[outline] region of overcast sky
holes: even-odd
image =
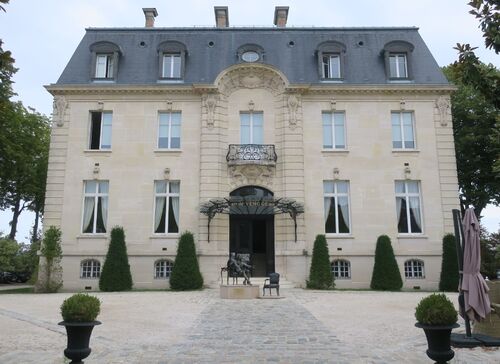
[[[14,77],[14,89],[24,104],[48,115],[52,112],[52,97],[42,86],[56,82],[82,37],[86,27],[144,27],[143,7],[157,7],[158,15],[155,26],[160,27],[213,26],[215,22],[213,6],[229,6],[229,22],[231,26],[272,26],[275,6],[289,5],[288,26],[326,26],[330,27],[371,26],[418,26],[421,35],[440,66],[448,65],[456,60],[456,51],[452,48],[458,43],[468,43],[478,47],[477,54],[483,62],[492,63],[498,67],[500,57],[490,50],[485,50],[482,34],[478,28],[478,21],[469,12],[468,0],[358,0],[354,1],[336,0],[290,0],[286,1],[260,0],[245,1],[239,0],[181,0],[42,0],[12,0],[5,6],[7,13],[0,13],[0,37],[4,42],[3,48],[12,52],[19,70]],[[482,222],[491,231],[499,229],[500,208],[490,208],[485,211]],[[18,239],[25,237],[33,217],[25,216],[21,222]],[[9,215],[0,212],[0,231],[8,232]]]

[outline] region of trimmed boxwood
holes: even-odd
[[[458,291],[459,279],[459,274],[457,253],[455,236],[452,234],[448,234],[443,237],[443,250],[441,272],[440,277],[439,290],[442,291],[454,292]]]
[[[201,289],[203,286],[203,278],[200,271],[196,253],[193,234],[190,232],[184,232],[181,236],[178,245],[176,257],[174,263],[170,277],[170,289],[180,291]]]
[[[96,319],[100,312],[100,303],[99,299],[94,296],[89,295],[84,293],[78,293],[64,300],[60,308],[62,317],[65,322],[91,322]]]
[[[396,291],[401,289],[403,284],[400,272],[394,254],[390,238],[386,235],[381,235],[377,240],[375,255],[375,260],[371,283],[370,287],[375,290],[387,290]]]
[[[316,238],[314,244],[310,269],[309,279],[307,282],[307,288],[314,289],[331,289],[335,287],[334,278],[332,272],[330,263],[328,247],[325,235],[316,235]]]
[[[101,291],[122,291],[131,290],[133,284],[132,279],[125,241],[125,236],[123,228],[117,226],[112,229],[111,234],[111,239],[106,257],[99,280],[99,287]]]
[[[443,294],[433,294],[422,299],[416,307],[415,316],[419,324],[440,326],[449,325],[454,325],[457,321],[457,312],[454,307],[452,302]]]

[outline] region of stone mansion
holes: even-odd
[[[390,237],[406,289],[437,289],[440,274],[443,234],[454,231],[451,210],[458,207],[458,189],[449,95],[455,88],[449,84],[416,28],[287,28],[288,7],[276,7],[273,27],[257,28],[229,27],[228,7],[215,7],[216,27],[168,28],[155,27],[156,8],[145,8],[146,25],[142,28],[89,28],[57,82],[45,87],[54,96],[54,113],[51,140],[44,221],[45,228],[54,225],[62,229],[64,290],[95,290],[107,250],[112,226],[124,227],[134,288],[166,288],[181,232],[193,231],[201,270],[207,285],[216,285],[230,252],[248,254],[254,267],[253,276],[264,276],[275,271],[297,286],[304,286],[309,273],[313,242],[317,234],[326,234],[332,266],[338,288],[369,288],[377,238],[384,233]]]

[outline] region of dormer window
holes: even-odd
[[[341,78],[340,74],[340,55],[338,54],[324,54],[322,58],[323,58],[323,73],[322,77],[326,79],[337,79]]]
[[[319,77],[325,81],[342,81],[344,77],[345,57],[346,47],[341,43],[334,41],[327,41],[319,45],[317,49],[318,63]]]
[[[261,46],[254,44],[246,44],[239,47],[237,51],[237,57],[239,62],[253,63],[256,62],[262,62],[265,54],[264,50]]]
[[[163,56],[163,61],[162,78],[172,78],[181,79],[181,71],[182,59],[180,53],[164,53]]]
[[[389,56],[389,69],[391,78],[408,78],[407,67],[407,61],[405,53],[391,53]]]
[[[96,69],[95,78],[99,78],[112,79],[114,75],[113,72],[113,55],[111,54],[97,54],[96,57]]]
[[[391,80],[396,81],[401,80],[403,81],[412,79],[411,56],[414,46],[408,42],[402,41],[393,41],[385,45],[383,53],[387,77]]]
[[[175,41],[165,41],[158,46],[159,60],[159,79],[166,81],[180,81],[184,78],[185,66],[187,52],[185,44]]]
[[[119,58],[121,52],[119,47],[113,43],[104,41],[95,43],[90,46],[90,50],[92,53],[92,57],[91,78],[95,81],[112,81],[116,80],[118,70]]]

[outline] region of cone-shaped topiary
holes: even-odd
[[[452,234],[448,234],[443,237],[443,250],[442,263],[439,287],[439,291],[445,291],[454,292],[458,291],[459,279],[458,259],[457,256],[455,236]]]
[[[375,255],[375,260],[372,278],[370,287],[375,290],[400,290],[403,284],[400,272],[394,254],[391,244],[390,238],[385,235],[381,235],[377,240]]]
[[[335,287],[334,279],[331,268],[327,243],[325,235],[317,235],[314,244],[309,279],[307,282],[307,288],[316,289],[331,289]]]
[[[178,244],[177,253],[170,277],[170,287],[171,289],[180,291],[201,289],[203,285],[203,278],[200,272],[195,247],[193,234],[190,232],[184,232],[181,236]]]
[[[125,241],[125,235],[122,227],[114,227],[111,232],[111,239],[106,257],[99,280],[99,287],[101,291],[121,291],[130,290],[133,284],[132,279]]]

